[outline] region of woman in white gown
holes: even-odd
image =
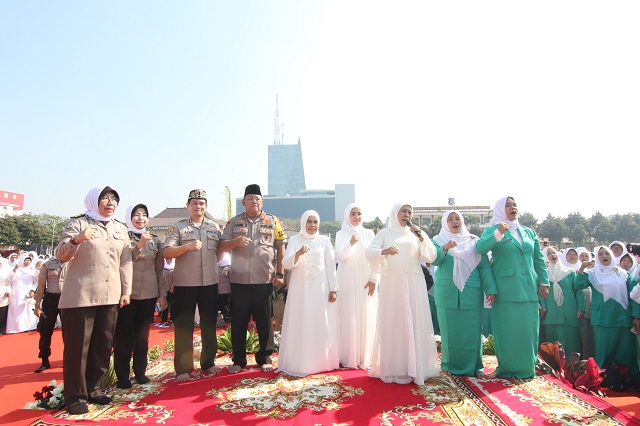
[[[35,330],[39,319],[34,315],[33,310],[35,307],[35,292],[37,285],[35,270],[31,265],[32,259],[30,254],[24,254],[19,260],[10,276],[11,284],[11,293],[7,319],[6,334]]]
[[[378,301],[378,295],[375,290],[379,279],[379,274],[372,270],[366,256],[366,249],[370,244],[375,236],[372,230],[362,227],[362,210],[353,202],[347,206],[345,210],[341,230],[337,232],[335,244],[338,264],[337,271],[337,278],[340,285],[340,298],[337,302],[339,330],[339,343],[340,363],[343,367],[367,369],[371,362],[371,353],[375,332]]]
[[[404,203],[398,203],[392,208],[388,221],[388,227],[381,230],[375,237],[367,250],[367,257],[375,269],[381,272],[377,326],[372,357],[372,363],[369,375],[388,383],[408,384],[412,382],[423,386],[425,378],[439,376],[440,368],[430,311],[426,282],[420,263],[420,257],[428,264],[437,258],[436,248],[427,235],[415,225],[411,225],[412,207]]]
[[[278,360],[278,372],[283,372],[291,376],[304,377],[308,375],[333,370],[339,368],[339,360],[337,330],[337,312],[335,302],[337,295],[336,265],[333,245],[328,237],[319,235],[319,216],[317,212],[310,210],[302,214],[300,234],[290,237],[282,263],[286,269],[291,269],[287,300],[284,315]]]

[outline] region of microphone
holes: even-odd
[[[415,232],[415,233],[417,237],[421,237],[421,232],[422,231],[418,230],[416,231]],[[412,224],[410,220],[405,220],[405,221],[407,224],[407,226],[411,227]]]
[[[44,312],[41,312],[40,316],[38,317],[44,320],[48,319],[47,318],[47,317]],[[32,310],[35,312],[35,309]]]

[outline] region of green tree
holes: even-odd
[[[472,224],[471,226],[467,225],[467,228],[471,234],[475,235],[479,237],[482,236],[483,230],[483,228],[478,224]]]
[[[46,243],[47,239],[47,234],[45,226],[38,221],[37,217],[31,214],[25,214],[16,217],[16,225],[20,234],[19,246],[23,249],[31,249]]]
[[[321,222],[319,232],[323,235],[328,235],[333,243],[335,242],[336,233],[341,229],[341,221],[335,221],[331,222]]]
[[[585,246],[588,237],[588,233],[583,224],[578,224],[572,228],[569,232],[569,237],[574,243],[576,247]]]
[[[610,241],[621,241],[625,242],[630,241],[636,241],[640,236],[640,225],[636,222],[633,214],[623,214],[625,215],[616,214],[609,218],[614,228]]]
[[[420,228],[424,231],[432,238],[439,233],[442,227],[441,224],[441,218],[437,218],[437,220],[434,218],[431,222],[425,225],[424,223]]]
[[[520,215],[519,219],[519,223],[532,229],[537,232],[538,222],[537,220],[532,213],[526,212],[525,212]]]
[[[365,223],[363,223],[363,226],[368,229],[371,229],[376,233],[384,227],[384,224],[379,217],[376,216],[376,217],[373,221]]]
[[[540,224],[538,232],[538,237],[544,237],[549,238],[549,240],[557,246],[560,247],[562,243],[562,239],[567,236],[569,230],[563,219],[559,217],[555,217],[550,214],[548,214],[547,218]]]
[[[21,240],[21,235],[18,229],[16,216],[8,216],[0,219],[0,244],[5,245],[14,245],[18,246]]]
[[[573,212],[575,213],[570,213],[565,220],[565,223],[568,227],[571,233],[577,225],[582,225],[582,227],[586,229],[587,223],[587,219],[582,216],[579,212]]]
[[[609,242],[613,241],[612,236],[615,230],[615,228],[611,222],[605,217],[605,220],[600,222],[599,224],[595,226],[592,237],[593,236],[597,244],[605,244]]]

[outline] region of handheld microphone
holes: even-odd
[[[47,317],[44,312],[41,312],[40,316],[38,317],[44,320],[48,319],[47,318]],[[32,310],[35,312],[35,309]]]
[[[420,230],[416,230],[418,231],[415,231],[415,235],[418,237],[422,236],[421,235],[421,231]],[[405,220],[405,221],[407,224],[407,226],[411,227],[412,224],[410,220]]]

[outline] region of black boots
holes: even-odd
[[[43,357],[42,360],[41,366],[33,372],[38,373],[40,373],[45,370],[50,368],[50,364],[48,358],[49,357]]]

